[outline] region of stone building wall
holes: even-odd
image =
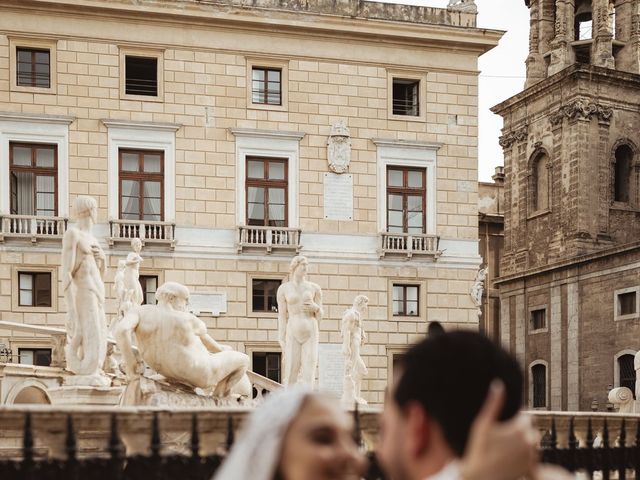
[[[113,278],[118,261],[129,251],[126,242],[107,242],[118,214],[116,147],[159,144],[165,153],[164,222],[175,223],[175,245],[146,243],[141,273],[186,284],[195,293],[224,292],[227,296],[227,311],[218,316],[203,316],[214,337],[244,351],[277,351],[275,314],[254,314],[249,307],[251,278],[285,278],[292,252],[238,251],[238,227],[244,225],[243,181],[239,163],[242,139],[251,138],[254,145],[296,145],[288,150],[298,169],[290,173],[289,226],[302,229],[301,252],[310,258],[310,278],[324,289],[325,317],[320,326],[322,343],[339,343],[339,319],[357,294],[366,293],[371,301],[365,328],[370,336],[363,353],[371,372],[364,387],[368,401],[381,403],[393,352],[400,352],[426,332],[427,321],[438,319],[453,327],[477,328],[477,315],[468,293],[478,267],[477,180],[477,56],[496,45],[501,33],[474,28],[476,14],[414,7],[399,13],[390,5],[385,19],[376,5],[358,1],[367,8],[350,17],[319,2],[311,11],[285,10],[266,2],[263,10],[198,2],[119,2],[65,0],[39,3],[32,8],[10,0],[0,7],[0,166],[8,172],[7,147],[26,128],[60,129],[60,166],[58,215],[67,218],[75,195],[88,194],[99,200],[98,223],[95,230],[109,258],[107,316],[115,314]],[[60,290],[59,241],[22,241],[6,236],[0,244],[0,319],[54,326],[64,325],[66,307]],[[386,227],[381,174],[385,176],[383,150],[419,158],[432,172],[427,209],[433,234],[439,237],[440,256],[380,257],[380,234]],[[332,125],[341,119],[350,128],[352,151],[349,172],[353,177],[353,220],[325,220],[324,176],[327,172],[327,141]],[[15,48],[21,44],[52,49],[52,85],[48,92],[15,87]],[[135,98],[123,92],[123,57],[128,53],[159,58],[160,90],[157,98]],[[54,300],[51,309],[17,307],[17,270],[53,272]],[[250,66],[258,64],[283,69],[283,106],[268,107],[250,104]],[[390,113],[390,87],[393,76],[420,79],[422,107],[418,118],[400,118]],[[392,317],[390,292],[394,280],[420,285],[421,305],[419,317]],[[0,332],[14,346],[48,346],[48,340]],[[8,181],[0,180],[0,216],[9,213]]]

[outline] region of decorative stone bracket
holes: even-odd
[[[554,114],[549,117],[551,125],[558,125],[566,118],[570,120],[583,119],[587,120],[596,117],[600,123],[604,123],[608,124],[613,114],[613,109],[591,101],[585,98],[579,98],[562,107]]]
[[[507,133],[503,135],[499,138],[499,142],[500,146],[504,149],[510,148],[514,143],[523,141],[527,139],[528,135],[528,125],[521,128]]]

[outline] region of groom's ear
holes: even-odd
[[[433,439],[432,430],[434,421],[427,413],[423,407],[417,402],[411,402],[403,408],[407,427],[406,431],[407,435],[407,446],[412,457],[417,458],[422,457],[430,447]]]

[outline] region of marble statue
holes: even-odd
[[[290,274],[288,280],[280,285],[277,292],[278,314],[278,338],[283,354],[283,386],[291,385],[301,382],[313,388],[315,381],[315,375],[318,359],[319,331],[319,324],[323,314],[322,305],[322,292],[318,285],[307,280],[308,260],[303,256],[297,256],[292,259],[290,266]]]
[[[475,0],[449,0],[447,8],[451,10],[473,13],[477,13],[477,5],[475,4]]]
[[[341,324],[341,334],[343,342],[343,353],[345,357],[345,374],[342,401],[347,405],[353,405],[355,401],[360,404],[368,403],[361,397],[361,385],[362,379],[368,372],[367,368],[360,354],[360,348],[366,340],[366,335],[362,325],[364,313],[367,307],[369,300],[367,296],[359,295],[354,299],[353,306],[344,312]]]
[[[482,304],[482,298],[484,290],[484,285],[487,275],[487,267],[481,269],[477,272],[475,280],[473,286],[471,287],[470,294],[474,304],[478,310],[478,317],[482,314],[481,308]]]
[[[107,354],[107,326],[104,308],[105,298],[105,289],[103,280],[106,270],[106,257],[98,241],[91,232],[97,216],[97,203],[94,198],[86,196],[78,196],[74,202],[76,223],[65,232],[62,242],[62,287],[68,310],[67,317],[67,343],[65,350],[68,369],[82,378],[73,379],[78,383],[85,382],[89,385],[99,386],[108,385],[110,380],[103,375],[102,368]]]
[[[138,237],[131,240],[131,246],[133,251],[128,254],[126,260],[119,260],[118,269],[114,279],[118,307],[117,320],[119,321],[126,313],[131,308],[142,304],[144,299],[142,287],[139,281],[139,267],[143,260],[140,254],[142,243]]]
[[[156,293],[157,305],[142,305],[131,307],[115,329],[115,338],[123,357],[124,369],[130,384],[140,379],[145,369],[145,364],[162,376],[162,380],[174,385],[184,385],[192,393],[195,388],[201,389],[205,395],[220,399],[229,398],[235,384],[248,382],[246,374],[249,364],[249,357],[242,352],[232,351],[231,347],[219,344],[208,333],[205,323],[187,310],[189,294],[187,287],[174,282],[167,282],[158,288]],[[132,334],[135,334],[139,356],[134,351],[132,344]],[[245,395],[250,395],[251,387],[249,382]]]

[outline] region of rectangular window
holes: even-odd
[[[624,293],[618,295],[619,311],[619,316],[636,314],[637,310],[636,301],[636,291]]]
[[[263,226],[286,227],[288,223],[287,207],[288,185],[287,160],[282,159],[247,157],[246,193],[247,203],[247,225]]]
[[[281,382],[281,352],[253,352],[252,356],[253,362],[253,372],[279,383]]]
[[[44,49],[16,47],[16,76],[16,85],[30,87],[47,88],[51,88],[50,76],[50,49]]]
[[[530,311],[530,330],[540,330],[546,328],[546,309],[538,309]]]
[[[155,57],[145,57],[139,56],[125,55],[125,94],[130,95],[158,96],[158,59]]]
[[[252,279],[252,312],[278,312],[276,293],[281,283],[281,280],[260,279]]]
[[[252,67],[252,103],[256,104],[277,105],[282,105],[282,69],[259,67]]]
[[[141,285],[143,293],[143,304],[154,305],[158,302],[156,302],[155,294],[157,290],[158,284],[158,276],[152,275],[139,275],[139,281]]]
[[[425,233],[426,223],[426,169],[402,167],[387,167],[387,231],[391,233],[410,233],[421,234]]]
[[[20,364],[40,366],[51,366],[51,359],[52,349],[37,349],[21,348],[18,350],[19,360]]]
[[[10,163],[11,213],[19,215],[56,216],[57,212],[57,145],[25,144],[11,142],[10,147]]]
[[[419,316],[419,285],[401,285],[393,284],[393,316]]]
[[[120,149],[119,153],[120,209],[120,220],[138,220],[163,221],[164,201],[163,195],[164,189],[164,151],[145,151]]]
[[[420,80],[412,79],[408,79],[394,78],[392,83],[393,87],[392,96],[393,94],[392,106],[394,115],[415,116],[420,116],[420,101],[419,97],[420,87]]]
[[[51,272],[18,272],[19,288],[19,306],[38,307],[52,307],[52,299]]]

